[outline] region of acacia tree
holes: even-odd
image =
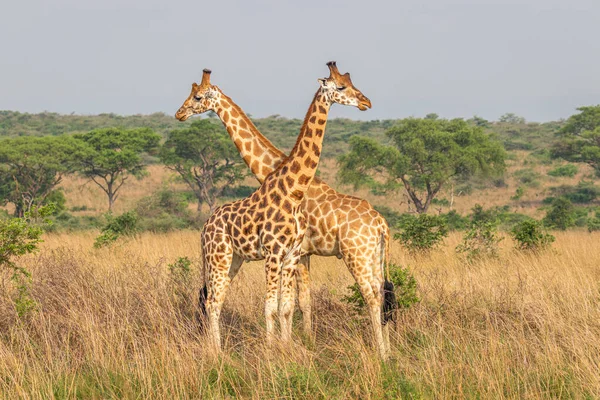
[[[581,112],[570,117],[558,133],[559,139],[554,143],[552,152],[555,157],[560,157],[570,161],[586,163],[593,168],[598,176],[600,176],[600,105],[593,106],[581,107],[576,110]]]
[[[385,191],[393,190],[403,186],[419,214],[427,211],[431,202],[443,187],[451,180],[458,177],[467,178],[478,172],[488,174],[504,171],[505,151],[500,143],[484,132],[482,128],[468,123],[461,119],[448,120],[407,118],[385,133],[391,141],[391,145],[383,145],[370,138],[355,136],[350,139],[350,151],[338,159],[340,167],[338,174],[341,183],[352,184],[356,188],[365,185]]]
[[[168,168],[178,173],[181,178],[191,189],[198,200],[198,211],[205,202],[209,206],[212,213],[216,207],[217,200],[223,193],[224,189],[236,182],[242,180],[247,174],[246,169],[238,153],[224,129],[206,119],[194,121],[188,128],[171,131],[160,152],[160,159]]]
[[[22,137],[5,139],[0,142],[0,195],[3,203],[13,203],[15,207],[15,216],[23,217],[24,213],[29,212],[35,204],[43,204],[45,200],[56,188],[66,174],[73,173],[76,167],[75,156],[81,152],[82,148],[76,140],[68,136],[60,136],[50,137]]]
[[[108,210],[111,211],[114,204],[118,197],[120,189],[131,176],[140,179],[145,176],[146,168],[142,155],[148,152],[152,152],[159,144],[160,136],[148,128],[125,129],[119,128],[106,128],[94,130],[84,134],[74,135],[79,140],[85,144],[85,149],[78,158],[79,166],[79,172],[98,186],[104,191],[108,199]]]

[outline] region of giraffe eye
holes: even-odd
[[[338,89],[336,90],[342,91],[346,89],[346,86],[341,86],[336,88]]]
[[[193,97],[195,98],[194,99],[198,101],[202,100],[202,96],[198,95],[197,95]]]

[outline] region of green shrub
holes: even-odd
[[[411,252],[418,253],[426,253],[439,245],[448,234],[448,230],[444,218],[438,216],[434,216],[426,214],[419,214],[418,216],[407,219],[403,224],[401,232],[394,235],[395,239],[399,240],[404,247]]]
[[[529,219],[531,220],[526,220],[514,226],[510,232],[511,236],[516,242],[516,248],[520,250],[531,250],[535,251],[543,249],[549,246],[555,240],[554,236],[545,232],[543,225],[540,221]]]
[[[46,230],[50,232],[68,231],[68,232],[85,230],[88,229],[97,228],[101,225],[97,216],[75,216],[66,211],[63,211],[52,217],[53,224]]]
[[[43,227],[51,224],[50,219],[46,218],[54,212],[54,205],[50,204],[38,208],[31,212],[27,212],[23,218],[18,218],[4,219],[0,220],[0,270],[8,270],[11,274],[11,280],[15,285],[16,295],[13,299],[16,312],[19,317],[24,317],[36,308],[36,304],[30,293],[31,274],[26,268],[16,264],[15,259],[20,256],[32,253],[37,251],[39,243],[43,241],[41,237],[44,231]]]
[[[560,197],[555,199],[543,220],[544,225],[548,227],[561,230],[565,230],[575,224],[575,210],[570,200],[564,197]]]
[[[488,222],[492,222],[493,223],[497,222],[498,218],[499,210],[493,208],[485,210],[480,204],[476,204],[472,209],[472,213],[470,215],[471,222],[471,226],[474,226]]]
[[[440,215],[444,220],[447,227],[449,231],[463,230],[466,229],[470,222],[468,218],[461,216],[456,210],[452,210],[447,213]]]
[[[540,183],[539,180],[541,177],[541,175],[533,170],[528,168],[529,169],[523,169],[515,171],[514,175],[518,180],[522,184],[531,187],[539,187]]]
[[[518,186],[516,190],[514,195],[509,198],[512,200],[519,200],[521,199],[525,192],[525,191],[522,186]]]
[[[190,318],[192,315],[192,298],[193,286],[191,283],[191,277],[192,273],[191,268],[192,261],[187,257],[180,257],[173,264],[168,264],[170,280],[170,286],[173,302],[182,314],[187,314]]]
[[[137,225],[138,221],[138,215],[133,211],[128,211],[117,217],[113,217],[110,213],[107,217],[107,224],[101,229],[101,233],[95,240],[94,247],[98,248],[110,245],[116,241],[120,236],[131,236],[137,233],[138,229]]]
[[[66,198],[62,189],[59,188],[50,192],[42,204],[45,205],[52,204],[54,209],[53,213],[54,215],[58,214],[66,209]]]
[[[596,212],[594,217],[589,218],[587,222],[587,228],[589,232],[598,231],[600,231],[600,212]]]
[[[401,266],[390,263],[388,266],[389,270],[389,281],[393,283],[399,309],[407,309],[420,301],[417,292],[417,283],[414,277],[408,268],[404,268]],[[348,287],[351,295],[342,297],[344,302],[354,305],[357,310],[361,310],[365,308],[366,304],[360,292],[359,285],[356,283]]]
[[[551,188],[551,193],[556,197],[564,197],[571,201],[572,203],[581,204],[589,203],[595,200],[600,194],[600,190],[591,181],[580,181],[577,186],[567,185],[563,185]]]
[[[498,235],[497,229],[498,223],[493,221],[485,220],[473,224],[469,230],[465,234],[461,243],[456,248],[457,252],[466,256],[468,260],[473,261],[479,259],[491,257],[497,258],[499,254],[499,242],[504,239]]]
[[[434,198],[433,200],[432,198],[431,204],[436,205],[447,207],[450,206],[450,203],[448,199],[444,198]]]
[[[578,168],[576,165],[572,164],[567,164],[555,168],[547,173],[549,176],[558,177],[571,177],[575,176],[578,172]]]
[[[165,232],[187,228],[195,225],[195,220],[187,209],[188,203],[183,193],[175,192],[165,187],[150,196],[145,197],[140,200],[136,207],[136,213],[138,217],[138,229],[141,231]]]

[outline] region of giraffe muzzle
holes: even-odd
[[[372,106],[371,102],[368,98],[364,98],[366,99],[360,101],[358,106],[359,110],[364,111],[371,108]]]
[[[174,117],[180,121],[184,121],[188,119],[189,117],[185,109],[179,109],[176,113]]]

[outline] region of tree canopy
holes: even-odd
[[[178,173],[181,178],[190,188],[198,199],[198,210],[205,202],[210,208],[211,212],[215,209],[218,199],[226,188],[235,182],[244,178],[247,174],[247,169],[226,131],[221,127],[204,119],[194,121],[190,127],[169,132],[168,137],[161,150],[160,155],[161,161],[170,169]]]
[[[118,197],[118,192],[126,181],[132,176],[140,179],[144,176],[146,164],[143,159],[142,154],[156,150],[161,137],[148,128],[125,129],[119,128],[106,128],[91,131],[87,133],[73,136],[85,144],[85,150],[78,156],[79,166],[78,171],[97,185],[105,192],[108,198],[109,212]]]
[[[570,161],[586,163],[590,165],[600,177],[600,105],[581,107],[577,109],[580,113],[572,116],[568,119],[563,127],[558,131],[559,139],[555,142],[552,150],[555,157],[560,157]]]
[[[355,136],[350,139],[350,151],[339,158],[340,169],[338,175],[340,182],[356,186],[366,185],[383,190],[392,190],[400,186],[404,187],[410,199],[419,213],[426,212],[431,202],[447,182],[456,177],[466,178],[478,172],[486,174],[503,171],[504,167],[505,152],[501,144],[479,127],[468,123],[461,119],[451,120],[406,118],[385,133],[391,141],[392,145],[383,145],[372,139]]]
[[[62,180],[65,174],[74,172],[76,167],[76,155],[81,154],[82,146],[73,137],[67,136],[57,137],[22,137],[5,139],[0,142],[0,197],[4,203],[13,203],[15,207],[15,215],[21,217],[32,208],[33,204],[42,204],[46,198]]]

